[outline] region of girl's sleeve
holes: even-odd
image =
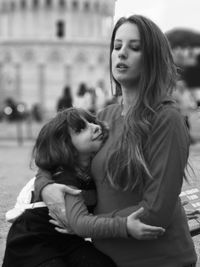
[[[104,218],[101,216],[95,216],[89,213],[86,206],[85,207],[84,201],[82,195],[75,196],[67,194],[65,200],[66,198],[66,215],[68,223],[74,233],[85,238],[87,237],[94,238],[112,238],[117,237],[126,238],[128,237],[127,232],[127,218],[123,217],[116,216],[115,218]]]
[[[54,183],[53,179],[52,178],[52,174],[51,176],[50,172],[40,169],[38,169],[38,171],[36,175],[35,186],[34,195],[34,199],[35,201],[41,199],[41,194],[42,190],[46,185]]]
[[[189,135],[183,118],[175,108],[165,108],[156,116],[148,142],[148,149],[147,156],[149,168],[153,178],[148,178],[146,179],[143,191],[143,199],[137,206],[133,206],[122,210],[116,210],[109,216],[127,216],[140,207],[144,207],[144,213],[141,218],[145,223],[166,228],[171,222],[173,218],[173,214],[176,208],[180,203],[179,195],[181,191],[184,173],[188,158],[189,152]]]

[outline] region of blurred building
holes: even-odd
[[[0,0],[0,97],[1,101],[8,97],[12,97],[18,101],[26,103],[29,108],[35,104],[39,104],[46,110],[55,110],[56,101],[60,95],[65,85],[70,85],[75,94],[79,84],[83,82],[92,87],[101,85],[106,88],[110,88],[108,67],[109,61],[109,44],[111,31],[113,24],[113,20],[116,0]]]

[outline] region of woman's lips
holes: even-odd
[[[128,65],[127,65],[123,63],[118,63],[116,66],[117,69],[123,70],[128,68]]]

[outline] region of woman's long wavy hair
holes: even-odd
[[[142,182],[142,178],[145,176],[152,177],[146,161],[144,153],[145,144],[151,124],[152,117],[155,113],[156,108],[163,98],[171,94],[175,85],[177,77],[177,69],[174,63],[169,42],[157,25],[148,18],[138,15],[134,15],[127,18],[123,18],[119,19],[114,28],[111,39],[110,50],[110,66],[111,80],[112,88],[114,84],[117,95],[121,95],[121,87],[119,82],[112,76],[112,62],[111,57],[114,46],[115,35],[120,26],[126,23],[129,23],[137,25],[140,35],[141,53],[142,55],[141,72],[138,85],[138,96],[136,104],[130,108],[124,119],[124,127],[121,139],[114,143],[107,158],[107,175],[108,179],[113,186],[125,190],[130,189],[132,190],[138,183]]]
[[[81,108],[69,108],[64,110],[57,113],[56,116],[43,126],[38,136],[32,152],[32,161],[34,160],[36,166],[40,168],[48,171],[52,173],[56,173],[58,171],[69,170],[75,171],[79,166],[78,156],[78,152],[71,141],[70,128],[76,132],[80,132],[85,126],[85,119],[89,122],[101,125],[102,128],[105,132],[105,128],[102,122],[98,121],[95,116]]]

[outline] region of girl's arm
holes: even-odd
[[[67,194],[65,198],[66,206],[66,214],[67,220],[61,222],[62,227],[66,226],[67,230],[59,229],[59,227],[56,228],[59,232],[64,233],[74,233],[85,238],[87,237],[94,238],[122,238],[133,237],[137,239],[142,240],[154,239],[163,234],[164,233],[164,229],[160,227],[156,227],[147,225],[143,223],[139,219],[143,211],[143,208],[137,211],[127,217],[123,217],[116,216],[115,218],[111,218],[99,216],[95,216],[89,213],[87,208],[84,203],[84,199],[81,195],[75,196]],[[57,226],[61,226],[54,221],[50,221]]]
[[[47,170],[38,169],[36,176],[35,185],[35,190],[34,195],[35,193],[35,199],[37,200],[42,198],[42,194],[41,193],[44,187],[45,187],[50,184],[53,184],[54,182],[50,173],[51,172],[45,171]]]
[[[74,195],[78,195],[81,191],[77,189],[73,189],[72,187],[55,183],[55,182],[52,178],[51,173],[45,170],[39,169],[36,175],[36,177],[34,187],[35,188],[34,193],[34,199],[35,201],[42,200],[46,203],[47,207],[49,203],[54,203],[54,204],[62,202],[64,203],[64,194],[67,193]]]
[[[122,218],[117,216],[116,218],[103,218],[89,214],[88,210],[84,203],[84,200],[82,194],[75,196],[66,193],[65,199],[66,215],[67,219],[67,223],[74,232],[78,235],[84,237],[98,238],[115,237],[123,237],[123,238],[127,237],[127,230],[126,226],[127,222],[126,216]]]

